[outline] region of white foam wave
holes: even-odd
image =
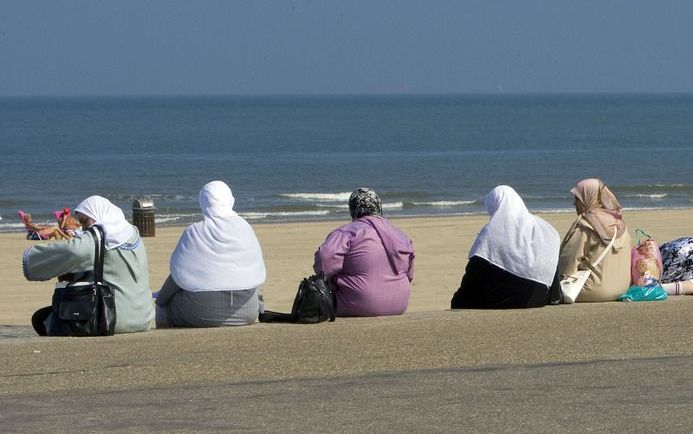
[[[287,218],[304,216],[302,217],[313,216],[320,216],[330,214],[330,211],[327,210],[321,211],[308,211],[286,212],[257,212],[239,213],[242,217],[247,219],[252,220],[264,219],[270,217],[282,217]]]
[[[462,206],[474,204],[478,201],[472,200],[464,200],[462,201],[442,201],[420,202],[412,202],[414,205],[419,206],[446,207]]]
[[[158,201],[181,202],[188,202],[190,201],[197,202],[197,196],[191,196],[178,194],[160,193],[150,193],[148,194],[118,194],[114,195],[114,199],[121,201],[131,201],[136,199],[140,197],[146,197],[151,199],[156,203]]]
[[[153,199],[158,199],[170,201],[195,201],[196,199],[195,197],[177,194],[152,194],[147,196]]]
[[[638,211],[659,210],[682,210],[691,209],[687,207],[677,206],[644,206],[642,207],[623,207],[622,210],[625,211]]]
[[[540,208],[538,209],[530,209],[530,211],[534,213],[553,214],[574,213],[575,213],[575,209],[573,208]]]
[[[383,209],[399,209],[404,207],[403,202],[395,202],[393,203],[383,203],[382,206]]]
[[[0,231],[4,230],[13,229],[24,229],[24,224],[22,223],[4,223],[0,224]]]
[[[332,204],[320,203],[314,204],[314,206],[322,208],[329,208],[335,210],[339,209],[340,210],[348,210],[348,205],[346,202],[342,204]]]
[[[192,218],[198,216],[198,214],[164,214],[155,216],[155,223],[163,223],[186,219],[187,220]]]
[[[281,194],[280,196],[288,198],[309,201],[337,202],[347,202],[352,192],[341,192],[339,193],[291,193]]]
[[[646,198],[653,199],[659,199],[664,198],[668,196],[668,194],[664,193],[658,193],[656,194],[636,194],[626,195],[626,197]]]

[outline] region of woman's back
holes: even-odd
[[[102,230],[104,235],[103,241],[105,246],[104,267],[104,281],[113,287],[115,292],[116,318],[115,333],[146,331],[154,315],[154,308],[150,290],[146,250],[136,228],[127,222],[121,210],[106,199],[100,196],[91,196],[80,203],[75,212],[84,230],[97,224]],[[29,280],[46,280],[61,276],[61,280],[82,281],[91,281],[94,263],[95,245],[93,236],[87,231],[69,241],[39,245],[26,250],[23,257],[23,269],[25,277]],[[39,324],[44,322],[42,309],[35,313],[32,323]],[[37,332],[47,332],[37,328]],[[51,315],[49,310],[45,315]],[[69,280],[66,275],[71,275]]]
[[[600,179],[589,178],[581,181],[570,191],[574,198],[575,209],[578,216],[561,243],[559,262],[559,273],[564,277],[573,275],[579,270],[591,270],[592,272],[576,300],[582,302],[611,301],[616,300],[618,296],[626,292],[630,282],[631,239],[622,216],[621,206],[616,197]],[[612,249],[596,267],[592,266],[613,238],[614,240]]]
[[[460,287],[451,300],[451,308],[522,308],[543,306],[551,302],[550,287],[557,287],[556,268],[560,239],[556,229],[541,218],[530,213],[519,194],[511,186],[501,185],[493,188],[484,198],[485,207],[489,215],[489,221],[478,234],[469,254],[469,260]]]
[[[562,275],[572,275],[578,270],[592,269],[592,272],[576,301],[581,302],[615,301],[619,295],[625,293],[630,284],[631,240],[627,227],[622,235],[615,240],[611,253],[606,255],[600,264],[595,267],[590,267],[607,246],[587,221],[580,219],[573,232],[568,234],[564,240],[561,249],[559,260],[559,270]]]
[[[114,288],[116,305],[116,333],[123,333],[147,330],[153,317],[153,302],[149,285],[146,250],[134,226],[133,234],[126,243],[117,248],[106,251],[104,258],[104,280]],[[87,280],[91,278],[89,272],[93,270],[94,256],[94,239],[88,231],[68,241],[34,246],[26,251],[24,257],[24,275],[29,280],[47,280],[57,276],[68,274],[78,275],[84,273],[78,280]]]
[[[326,273],[336,287],[335,294],[337,301],[337,314],[341,316],[369,316],[402,314],[407,308],[413,275],[413,247],[407,237],[385,219],[374,217],[363,217],[333,231],[315,254],[315,271]],[[389,243],[395,245],[389,249],[384,246]],[[372,224],[372,219],[378,226],[378,231]]]

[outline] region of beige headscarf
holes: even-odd
[[[614,228],[618,229],[617,238],[620,238],[626,230],[626,226],[622,218],[621,210],[621,206],[615,196],[604,184],[601,180],[594,178],[589,178],[579,182],[571,191],[577,200],[576,203],[578,214],[587,221],[598,234],[605,245],[612,239],[614,232]]]

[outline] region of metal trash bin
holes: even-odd
[[[141,237],[155,237],[155,209],[153,201],[148,197],[138,197],[133,201],[132,210],[132,224],[137,227]]]

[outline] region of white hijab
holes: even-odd
[[[178,286],[189,291],[215,291],[252,289],[260,286],[266,280],[266,272],[260,245],[251,226],[233,210],[234,198],[230,189],[223,181],[212,181],[204,186],[199,193],[199,201],[204,220],[188,226],[182,235],[171,257],[170,264],[171,276]]]
[[[75,208],[74,212],[79,212],[89,217],[95,221],[95,225],[101,227],[104,233],[105,243],[106,250],[114,249],[126,243],[133,235],[135,231],[134,227],[126,220],[122,210],[103,197],[95,195],[91,196],[84,200]]]
[[[478,256],[503,269],[517,276],[538,282],[550,287],[556,272],[560,245],[560,237],[557,231],[547,222],[529,212],[520,196],[511,187],[502,185],[494,188],[485,198],[485,206],[491,220],[482,228],[471,249],[469,257]]]

